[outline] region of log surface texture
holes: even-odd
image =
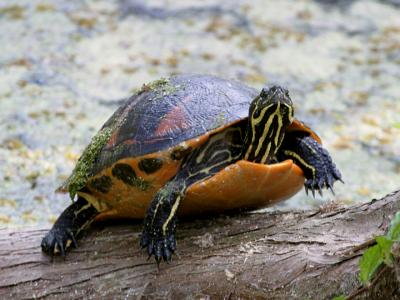
[[[59,257],[52,260],[41,253],[40,241],[48,229],[0,229],[0,299],[28,299],[37,298],[60,299],[102,298],[127,299],[183,299],[328,299],[341,294],[350,294],[360,287],[358,279],[358,261],[373,237],[384,234],[393,215],[400,210],[400,192],[395,192],[381,199],[345,208],[331,205],[312,211],[248,213],[190,221],[181,221],[178,228],[178,243],[179,257],[175,256],[170,264],[162,263],[158,269],[153,259],[147,260],[147,255],[138,247],[141,224],[128,222],[116,225],[102,224],[94,226],[78,241],[80,247],[69,252],[65,260]],[[358,295],[356,299],[399,299],[399,287],[395,274],[390,270],[385,272],[376,286]]]

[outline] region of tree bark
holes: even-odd
[[[244,299],[330,299],[339,294],[349,295],[360,288],[358,277],[358,261],[365,249],[373,243],[373,237],[384,234],[392,216],[400,209],[400,190],[379,200],[344,208],[330,203],[318,210],[289,212],[248,213],[189,221],[181,220],[178,233],[179,257],[175,256],[170,264],[162,263],[158,269],[153,259],[147,260],[146,254],[138,247],[141,224],[101,224],[92,227],[79,242],[79,248],[71,250],[65,259],[56,256],[53,260],[41,253],[40,242],[47,229],[0,230],[0,298],[28,299],[33,298],[66,299],[87,298],[91,299],[104,298],[145,299],[149,298]],[[399,299],[399,286],[394,271],[387,269],[382,272],[378,284],[358,294],[357,299]]]

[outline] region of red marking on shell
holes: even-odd
[[[106,148],[110,148],[115,146],[116,144],[118,134],[118,130],[114,131],[113,133],[109,139],[106,145]]]
[[[130,139],[126,140],[122,143],[125,145],[131,145],[136,143],[136,140]]]
[[[190,127],[190,124],[188,123],[188,119],[185,112],[181,107],[177,106],[176,107],[163,117],[158,126],[154,134],[155,137],[159,137],[167,135],[170,132],[180,132]]]

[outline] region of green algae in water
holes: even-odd
[[[24,13],[25,11],[24,7],[17,5],[10,5],[12,6],[8,6],[0,8],[0,15],[8,16],[9,18],[14,19],[21,19],[24,17]]]
[[[76,193],[86,185],[88,179],[91,175],[90,171],[96,159],[104,146],[111,136],[113,128],[108,127],[101,130],[93,137],[91,142],[84,151],[82,155],[79,159],[72,174],[67,180],[63,186],[68,189],[71,199],[73,199]]]

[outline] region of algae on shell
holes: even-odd
[[[71,175],[58,190],[63,191],[68,191],[72,200],[78,191],[82,189],[86,184],[89,177],[94,176],[91,173],[96,158],[100,153],[103,147],[107,142],[116,128],[123,122],[125,116],[122,114],[117,118],[107,127],[103,127],[92,139],[90,144],[86,148],[79,159]],[[162,78],[144,85],[139,93],[149,91],[153,91],[157,96],[166,96],[176,91],[178,87],[171,84],[170,80],[167,78]],[[148,183],[138,180],[136,183],[140,189],[145,190],[149,187]]]
[[[71,175],[59,189],[60,190],[68,190],[72,201],[77,192],[85,186],[87,182],[89,177],[94,174],[91,174],[91,170],[96,158],[99,154],[103,147],[111,136],[114,128],[110,127],[105,127],[100,130],[92,139],[90,144],[86,148],[79,159]]]
[[[163,78],[159,79],[143,85],[139,93],[147,92],[149,91],[153,92],[158,96],[165,96],[173,93],[181,86],[175,86],[171,83],[169,78]]]

